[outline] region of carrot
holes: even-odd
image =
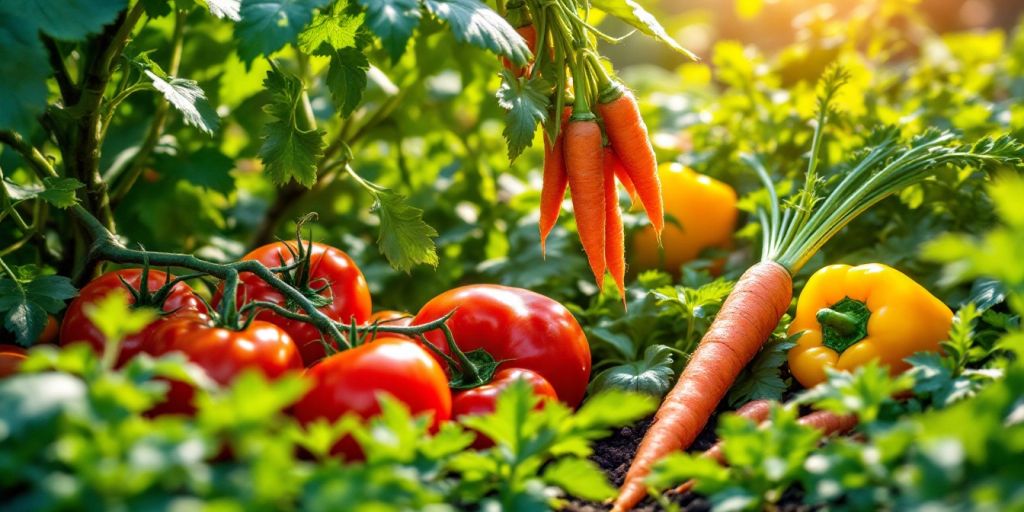
[[[572,108],[566,107],[563,112],[561,131],[552,144],[546,134],[544,138],[545,146],[544,164],[539,223],[542,253],[546,255],[546,239],[553,228],[560,213],[562,203],[568,183],[568,176],[566,172],[564,158],[564,132]]]
[[[648,136],[647,128],[642,118],[634,95],[620,84],[616,84],[600,94],[602,100],[598,104],[598,112],[604,120],[605,129],[613,150],[620,159],[636,189],[638,195],[656,232],[659,236],[664,226],[663,201],[655,154]]]
[[[605,236],[605,257],[608,268],[615,282],[625,307],[626,302],[625,287],[625,272],[626,268],[623,219],[620,212],[614,170],[608,157],[607,149],[604,154],[604,178],[606,219]]]
[[[783,266],[771,261],[763,261],[749,268],[738,281],[689,361],[682,375],[657,412],[653,423],[642,440],[614,505],[613,511],[628,511],[646,495],[645,479],[654,463],[669,453],[687,448],[694,440],[741,371],[768,338],[789,306],[792,298],[792,278]]]
[[[798,419],[798,424],[818,429],[825,436],[830,436],[834,434],[841,434],[851,430],[857,425],[857,417],[853,415],[840,415],[827,411],[815,411]],[[764,400],[747,403],[747,405],[755,404],[756,411],[759,415],[744,413],[743,408],[735,412],[740,415],[762,424],[769,414],[772,401]],[[727,464],[723,450],[724,442],[720,440],[703,453],[704,457],[712,458],[720,464]],[[691,479],[677,487],[676,491],[681,493],[690,490],[696,482]]]
[[[533,24],[528,24],[514,29],[526,42],[529,49],[532,54],[536,55],[537,37],[537,32]],[[517,77],[521,77],[530,73],[533,64],[528,64],[525,66],[516,66],[509,60],[505,57],[501,57],[503,68],[513,72]]]
[[[570,191],[578,232],[592,271],[599,287],[603,287],[603,277],[606,269],[605,246],[606,202],[605,198],[602,136],[600,127],[595,120],[579,118],[574,113],[565,130],[564,153]]]
[[[637,198],[637,190],[628,173],[613,149],[609,146],[605,146],[605,165],[612,168],[616,177],[626,190],[630,197],[632,203],[636,204]]]

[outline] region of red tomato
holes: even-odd
[[[174,351],[182,352],[192,363],[202,368],[212,380],[222,385],[228,385],[239,375],[249,369],[256,369],[272,380],[289,371],[301,371],[303,367],[299,352],[290,337],[280,328],[267,322],[256,320],[243,330],[236,330],[213,326],[205,315],[199,314],[168,319],[157,323],[150,336],[148,349],[157,356]],[[157,407],[155,413],[178,413],[189,414],[195,411],[192,403],[193,389],[185,383],[172,381],[166,402]]]
[[[359,269],[347,254],[340,250],[323,244],[314,243],[310,260],[309,283],[293,283],[305,287],[307,296],[328,298],[330,303],[318,309],[328,317],[338,322],[349,323],[354,318],[357,324],[364,324],[371,314],[371,298],[366,280]],[[257,319],[264,320],[282,328],[290,335],[298,347],[306,366],[311,365],[326,355],[319,330],[310,324],[285,318],[265,309],[257,315]],[[238,289],[239,302],[263,301],[294,309],[280,292],[253,274],[242,272]],[[295,242],[277,242],[259,247],[245,256],[242,260],[256,260],[268,267],[278,267],[291,264],[294,260],[287,247],[296,248]],[[215,306],[220,302],[220,292],[213,298]]]
[[[26,358],[26,350],[16,345],[0,344],[0,378],[4,378],[17,372],[21,364]]]
[[[67,308],[60,330],[60,342],[62,346],[80,342],[86,342],[102,354],[106,340],[102,333],[85,314],[85,305],[93,303],[115,291],[125,294],[130,304],[134,304],[134,299],[119,278],[123,278],[133,289],[140,289],[142,282],[142,269],[123,269],[106,273],[89,282]],[[202,301],[186,283],[180,281],[172,289],[163,305],[163,311],[173,316],[201,313],[206,313],[206,308]],[[155,322],[138,333],[126,337],[122,342],[118,364],[123,364],[142,351]],[[153,293],[167,282],[168,277],[165,272],[149,269],[147,290]]]
[[[412,325],[412,314],[391,310],[382,310],[372,314],[364,325],[370,325],[377,322],[382,325],[401,327],[406,327]],[[414,340],[413,337],[400,334],[385,332],[380,332],[377,337],[390,337]]]
[[[333,422],[350,412],[362,418],[370,418],[380,413],[379,393],[386,393],[406,405],[414,415],[432,413],[432,429],[451,418],[452,400],[447,378],[441,366],[420,344],[397,338],[381,338],[374,341],[330,356],[308,370],[307,375],[312,387],[294,407],[294,416],[304,425],[321,418]],[[334,446],[332,453],[344,455],[346,459],[362,459],[362,452],[354,439],[347,437]]]
[[[488,384],[456,393],[453,397],[452,408],[452,417],[459,420],[462,416],[488,414],[495,410],[498,396],[513,383],[519,380],[524,380],[532,386],[535,395],[543,399],[536,407],[542,409],[545,399],[557,400],[558,396],[549,382],[537,373],[529,370],[518,368],[507,368],[496,372],[492,380]],[[492,441],[479,434],[473,444],[473,448],[482,449],[487,448],[493,445]]]
[[[54,315],[47,315],[47,323],[34,344],[50,344],[57,340],[59,330],[59,326]]]
[[[549,382],[563,402],[574,407],[580,403],[587,387],[591,366],[589,345],[579,324],[566,308],[554,300],[529,290],[495,285],[471,285],[447,291],[428,302],[412,321],[416,325],[435,320],[454,310],[454,315],[447,321],[457,346],[465,352],[483,348],[502,364],[498,368],[522,368],[534,371]],[[426,334],[427,340],[446,353],[448,349],[443,332],[436,330]]]

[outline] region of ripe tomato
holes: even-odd
[[[662,269],[678,274],[682,265],[697,258],[701,251],[708,248],[724,248],[730,245],[738,216],[736,192],[727,184],[698,173],[678,163],[665,163],[658,167],[664,197],[665,213],[674,217],[682,227],[667,221],[662,234],[664,260],[653,228],[649,226],[635,235],[632,242],[632,267],[637,270]]]
[[[26,350],[16,345],[4,344],[0,344],[0,378],[4,378],[17,372],[21,364],[26,358]]]
[[[534,371],[548,381],[557,393],[558,398],[573,407],[580,403],[587,387],[591,366],[589,345],[581,328],[574,317],[564,306],[549,298],[529,290],[495,285],[471,285],[450,290],[439,295],[427,303],[412,321],[416,325],[435,320],[454,310],[454,315],[447,321],[457,345],[464,353],[483,348],[498,361],[503,361],[498,368],[522,368]],[[446,354],[448,349],[443,332],[436,330],[426,334],[427,339]]]
[[[130,304],[135,304],[135,299],[118,277],[123,278],[133,289],[140,290],[142,282],[142,269],[123,269],[106,273],[89,282],[67,308],[60,330],[60,342],[62,346],[84,341],[102,354],[106,340],[102,333],[85,314],[85,306],[93,303],[115,291],[125,294]],[[162,309],[167,315],[174,316],[206,312],[206,307],[202,301],[186,283],[180,281],[172,289],[163,305]],[[154,323],[139,332],[125,338],[122,342],[118,364],[123,364],[142,351]],[[150,293],[154,292],[167,282],[168,276],[165,272],[149,269],[147,289]]]
[[[373,417],[381,412],[378,395],[384,392],[406,405],[413,414],[432,413],[432,429],[451,418],[452,399],[445,373],[436,360],[420,344],[397,338],[381,338],[327,357],[305,373],[312,387],[294,407],[294,416],[304,425],[321,418],[334,422],[347,413],[353,413],[364,419]],[[344,455],[346,459],[361,459],[363,453],[354,439],[346,437],[333,446],[332,453]]]
[[[314,243],[311,250],[308,280],[304,282],[301,276],[296,276],[294,271],[286,279],[304,291],[308,297],[325,300],[330,303],[319,308],[327,317],[346,324],[354,318],[357,324],[364,324],[371,314],[371,298],[366,280],[357,266],[343,251],[323,244]],[[319,330],[310,324],[285,318],[265,309],[257,315],[258,319],[273,323],[286,331],[296,343],[306,365],[311,365],[326,355]],[[295,309],[280,292],[255,275],[242,272],[238,289],[239,304],[251,301],[261,301],[270,302],[289,309]],[[246,260],[256,260],[268,267],[278,267],[290,264],[295,260],[287,248],[296,249],[295,242],[277,242],[259,247],[242,258]],[[219,304],[220,292],[214,298],[214,305]]]
[[[57,340],[59,329],[58,323],[54,315],[47,315],[47,322],[43,330],[40,334],[35,343],[36,344],[50,344]]]
[[[453,397],[452,408],[452,417],[457,420],[464,416],[485,414],[493,412],[496,408],[497,398],[505,389],[518,380],[524,380],[532,386],[535,395],[543,399],[536,407],[542,408],[546,399],[558,400],[558,396],[550,383],[536,372],[520,368],[505,368],[495,373],[494,377],[488,384],[456,393]],[[493,445],[491,441],[482,435],[478,435],[473,444],[473,448],[482,449],[487,448]]]
[[[291,370],[300,371],[303,367],[300,355],[291,338],[280,328],[267,322],[255,320],[242,330],[235,330],[212,325],[208,317],[200,313],[159,321],[150,334],[148,351],[158,356],[173,351],[182,352],[189,361],[203,369],[212,380],[226,386],[247,369],[256,369],[272,380]],[[157,407],[155,413],[178,413],[189,414],[195,411],[192,402],[194,391],[190,386],[182,382],[172,381],[165,403]]]

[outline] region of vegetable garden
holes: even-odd
[[[926,0],[878,0],[858,2],[738,1],[687,12],[685,2],[618,0],[0,0],[0,507],[4,510],[920,510],[1024,510],[1024,363],[1024,209],[1024,27],[940,26]],[[792,40],[754,44],[707,36],[720,10],[750,29],[788,11]],[[999,9],[1021,15],[1012,3],[973,0],[960,13]]]

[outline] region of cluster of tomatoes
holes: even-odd
[[[584,333],[572,314],[558,302],[529,290],[491,285],[470,285],[446,291],[428,302],[415,317],[387,310],[371,315],[371,296],[361,271],[342,250],[322,244],[308,244],[306,265],[296,264],[296,244],[282,241],[259,248],[243,257],[282,271],[281,278],[305,293],[324,315],[343,325],[421,325],[445,318],[452,340],[439,328],[417,336],[388,334],[370,329],[361,344],[341,350],[311,324],[268,309],[256,309],[255,317],[227,326],[185,282],[178,282],[159,298],[162,315],[139,332],[121,341],[118,365],[142,353],[158,356],[179,351],[220,385],[227,385],[246,370],[257,370],[273,380],[289,372],[300,372],[308,382],[308,391],[290,411],[303,425],[318,420],[334,421],[349,413],[366,419],[380,413],[380,397],[383,392],[405,404],[413,414],[431,414],[434,429],[444,421],[494,410],[498,392],[520,378],[531,384],[536,394],[577,406],[582,399],[590,376],[590,351]],[[124,293],[136,307],[174,278],[158,270],[123,269],[106,273],[87,284],[66,311],[60,327],[60,345],[86,343],[102,352],[105,338],[86,313],[91,305],[110,293]],[[303,313],[279,291],[254,274],[241,273],[237,290],[237,305],[260,302]],[[450,376],[459,372],[456,355],[479,353],[482,349],[496,364],[471,389],[450,389]],[[172,381],[165,401],[154,409],[153,414],[193,414],[194,389],[186,383]],[[346,437],[333,450],[352,459],[362,454],[354,440]],[[216,310],[224,300],[222,290],[215,292],[210,305]],[[298,267],[302,275],[289,274]]]

